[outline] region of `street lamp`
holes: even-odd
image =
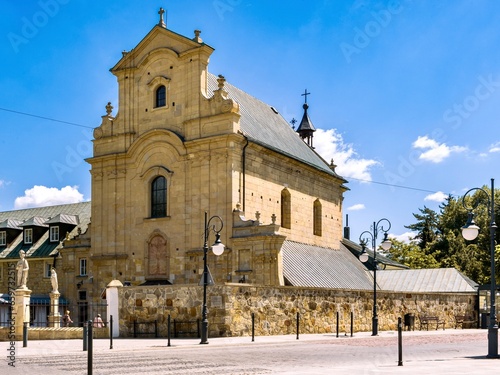
[[[366,244],[368,243],[368,239],[371,238],[372,243],[374,266],[373,302],[372,329],[372,336],[378,336],[378,323],[377,300],[377,290],[376,275],[378,264],[376,254],[376,243],[378,232],[384,232],[384,238],[380,246],[386,251],[390,249],[392,244],[388,237],[388,232],[392,226],[388,219],[382,218],[378,222],[373,222],[372,231],[366,231],[362,232],[359,238],[360,244],[362,248],[362,252],[359,256],[359,260],[364,263],[368,261],[369,257],[366,251]],[[384,229],[384,221],[389,226]]]
[[[462,229],[462,234],[465,240],[472,241],[478,236],[479,231],[479,227],[475,224],[473,211],[479,204],[479,202],[475,202],[471,207],[467,206],[465,198],[472,191],[479,191],[485,194],[488,199],[488,209],[490,217],[490,255],[491,271],[490,294],[490,313],[488,331],[488,358],[498,358],[498,328],[495,305],[496,291],[495,260],[495,232],[497,227],[495,222],[494,179],[491,179],[491,198],[489,198],[488,194],[483,188],[473,188],[467,191],[463,197],[462,200],[464,208],[468,211],[468,217],[467,222]]]
[[[200,344],[208,344],[208,323],[207,296],[208,274],[207,256],[208,254],[208,242],[209,232],[212,230],[215,234],[216,238],[212,248],[213,253],[217,256],[222,255],[225,247],[220,240],[220,233],[223,227],[223,220],[218,216],[213,216],[207,220],[208,215],[206,211],[205,214],[204,239],[203,251],[204,257],[203,290],[202,322],[201,329],[201,340]],[[210,227],[212,220],[218,221],[221,228],[217,229],[217,222]]]

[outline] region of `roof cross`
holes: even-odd
[[[166,24],[165,24],[163,16],[165,12],[166,11],[162,8],[160,8],[160,10],[158,12],[159,16],[160,14],[160,19],[158,24],[161,28],[162,27],[166,28]]]
[[[308,90],[306,88],[303,95],[302,93],[301,96],[305,96],[305,104],[307,104],[307,95],[308,95],[312,94],[306,91]]]

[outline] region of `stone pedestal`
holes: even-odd
[[[59,299],[60,293],[58,292],[52,292],[48,295],[50,295],[50,314],[48,317],[48,321],[49,327],[51,327],[60,328],[61,324],[61,315],[59,311]]]
[[[23,341],[23,326],[26,321],[29,325],[30,317],[30,296],[32,291],[26,288],[20,288],[15,290],[15,304],[13,307],[13,317],[15,324],[15,341]]]

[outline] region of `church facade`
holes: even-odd
[[[104,280],[120,279],[130,285],[149,284],[191,284],[199,282],[203,271],[204,212],[222,219],[221,241],[226,245],[226,252],[218,258],[210,254],[208,260],[212,276],[216,282],[237,282],[241,280],[261,285],[285,285],[281,247],[286,240],[324,247],[339,248],[342,234],[342,194],[346,189],[344,180],[290,126],[277,110],[229,84],[222,75],[216,76],[208,71],[209,59],[213,49],[202,41],[197,30],[192,40],[168,30],[160,21],[133,50],[123,53],[123,58],[110,70],[118,79],[119,93],[118,112],[113,116],[110,104],[100,126],[94,130],[94,154],[87,160],[91,166],[92,184],[92,225],[90,259],[95,279]]]

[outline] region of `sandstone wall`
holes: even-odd
[[[373,294],[365,291],[353,291],[288,287],[260,287],[241,284],[228,284],[207,287],[207,304],[209,312],[209,337],[240,336],[251,335],[251,326],[252,312],[255,317],[255,335],[274,335],[295,333],[297,312],[300,314],[300,333],[336,333],[336,316],[339,311],[339,332],[350,332],[350,318],[352,310],[354,332],[370,331],[373,305]],[[133,322],[144,323],[157,321],[160,336],[167,336],[167,320],[168,316],[179,321],[194,321],[201,317],[203,290],[202,286],[173,286],[125,287],[119,289],[120,306],[119,311],[120,337],[129,337],[133,336]],[[424,314],[435,315],[445,320],[447,328],[454,328],[454,316],[458,314],[470,314],[477,318],[476,293],[455,293],[451,294],[439,293],[393,293],[378,291],[377,295],[379,322],[379,330],[397,330],[397,319],[407,313],[415,313],[416,329],[418,329],[418,316]]]

